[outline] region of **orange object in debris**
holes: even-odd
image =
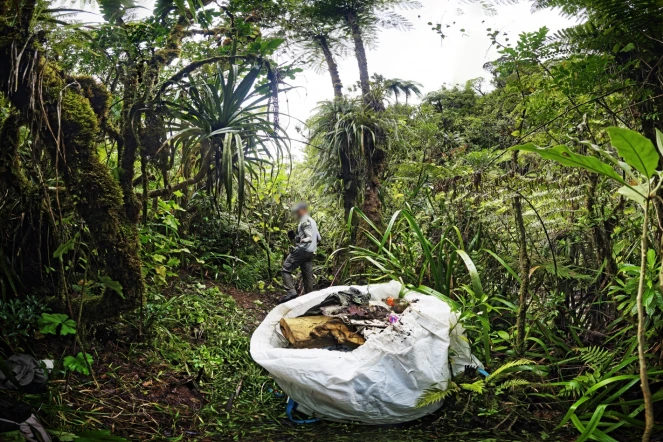
[[[386,299],[386,304],[393,307],[395,302],[394,298],[392,297],[390,297]]]

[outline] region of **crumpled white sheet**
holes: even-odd
[[[410,291],[405,296],[411,305],[400,317],[400,321],[390,325],[381,333],[372,335],[365,344],[351,352],[332,351],[321,349],[304,349],[284,348],[289,344],[281,334],[279,323],[281,318],[297,317],[324,300],[329,294],[346,289],[350,286],[334,286],[302,296],[274,308],[255,331],[251,339],[250,352],[254,360],[268,371],[286,394],[299,404],[298,410],[310,416],[337,421],[353,421],[368,424],[394,424],[416,419],[436,411],[442,404],[435,404],[422,408],[416,408],[417,401],[426,389],[433,387],[446,389],[452,374],[461,373],[466,365],[484,367],[471,353],[469,344],[457,317],[448,304],[438,298]],[[351,286],[372,295],[372,301],[379,301],[390,296],[397,297],[401,290],[401,283],[393,282],[367,286]]]

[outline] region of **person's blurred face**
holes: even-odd
[[[297,209],[296,214],[297,218],[301,218],[305,215],[307,214],[307,210],[303,208],[298,210]]]

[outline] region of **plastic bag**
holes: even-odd
[[[472,354],[456,313],[452,312],[450,306],[437,298],[410,291],[404,297],[411,303],[395,323],[389,325],[383,332],[371,335],[365,344],[351,352],[332,351],[324,349],[302,349],[286,348],[289,342],[281,335],[279,324],[281,318],[297,317],[324,300],[327,295],[345,289],[350,286],[335,286],[305,295],[278,306],[270,312],[252,336],[250,350],[253,359],[270,373],[281,388],[299,405],[298,410],[310,416],[337,421],[353,421],[368,424],[392,424],[413,420],[436,411],[442,403],[416,408],[417,401],[426,389],[433,387],[446,389],[452,374],[461,373],[466,365],[484,368]],[[369,291],[372,301],[381,301],[388,297],[398,297],[402,285],[393,281],[389,283],[367,286],[352,286],[363,292]]]

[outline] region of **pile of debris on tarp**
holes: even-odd
[[[391,323],[397,322],[399,318],[395,313],[402,313],[409,303],[403,299],[389,297],[383,301],[371,301],[370,293],[363,293],[356,288],[352,287],[328,295],[321,303],[311,308],[302,315],[295,318],[282,318],[280,322],[281,332],[294,348],[325,348],[331,350],[349,351],[363,344],[370,335],[384,329]]]
[[[416,404],[423,391],[432,387],[445,389],[452,374],[460,373],[466,365],[482,366],[473,356],[457,317],[448,304],[434,297],[410,291],[401,296],[402,286],[396,282],[360,287],[332,287],[300,297],[276,307],[256,330],[251,341],[251,352],[253,359],[270,372],[278,384],[299,406],[299,410],[311,416],[332,420],[356,421],[373,424],[398,423],[418,418],[436,410],[440,403],[417,409]]]

